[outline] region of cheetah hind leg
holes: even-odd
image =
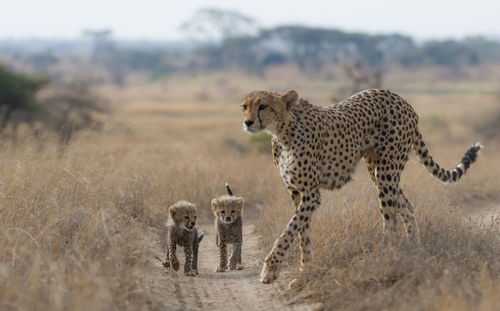
[[[420,232],[418,224],[415,217],[413,213],[414,208],[409,200],[405,196],[401,189],[399,190],[400,196],[398,201],[401,207],[402,212],[401,214],[402,222],[408,235],[408,239],[416,244],[416,245],[421,246]]]
[[[308,263],[312,260],[312,255],[311,234],[311,229],[309,225],[306,225],[304,229],[298,233],[299,240],[299,244],[301,255],[301,260],[300,271],[303,271]]]

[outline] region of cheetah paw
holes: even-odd
[[[223,265],[219,265],[216,270],[216,272],[222,272],[226,271],[226,269]]]
[[[276,265],[272,265],[265,262],[263,268],[261,272],[261,281],[265,284],[269,284],[271,283],[278,278],[279,274],[279,267]]]
[[[169,268],[170,266],[170,262],[168,261],[163,261],[162,264],[164,267]]]
[[[243,270],[244,268],[244,266],[240,264],[237,264],[236,266],[236,270]]]

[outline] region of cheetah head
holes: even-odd
[[[196,206],[194,204],[184,201],[180,201],[169,207],[169,214],[174,223],[176,227],[181,228],[188,231],[192,231],[196,224],[197,214]]]
[[[241,197],[229,196],[223,196],[218,198],[214,198],[211,202],[212,209],[216,217],[222,222],[226,224],[230,224],[240,217],[242,212],[244,202]]]
[[[298,95],[296,91],[292,90],[283,95],[274,92],[264,91],[255,91],[246,96],[243,100],[241,106],[244,114],[243,127],[244,131],[251,134],[257,133],[263,130],[274,133],[277,126],[281,121],[283,121],[289,108],[298,101]]]

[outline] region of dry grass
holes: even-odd
[[[141,281],[146,260],[153,241],[152,228],[162,228],[166,219],[166,207],[179,199],[189,200],[197,204],[203,221],[211,221],[209,203],[212,197],[225,193],[224,182],[229,181],[234,191],[246,198],[249,204],[247,215],[255,214],[252,200],[263,196],[267,185],[260,182],[252,170],[260,165],[261,156],[239,159],[237,152],[223,146],[221,142],[215,141],[211,144],[196,144],[196,139],[192,142],[173,142],[150,133],[124,135],[104,133],[100,135],[89,134],[74,141],[61,157],[54,146],[47,146],[40,152],[35,142],[26,141],[16,146],[3,145],[0,154],[0,310],[132,310],[161,308]]]
[[[298,248],[293,249],[287,263],[290,273],[281,280],[286,283],[295,278],[299,280],[287,293],[290,302],[309,300],[322,302],[327,310],[494,310],[500,301],[500,261],[500,218],[472,206],[480,197],[498,204],[499,168],[491,166],[500,154],[492,145],[493,150],[486,149],[482,156],[459,185],[445,186],[434,180],[414,159],[409,163],[402,179],[402,187],[415,206],[423,244],[421,249],[404,240],[390,242],[382,235],[382,222],[378,208],[376,189],[370,179],[362,161],[359,166],[354,181],[335,193],[324,191],[322,206],[313,219],[313,247],[315,251],[315,259],[304,273],[299,273]],[[281,191],[266,201],[259,228],[262,233],[264,249],[268,252],[274,240],[284,228],[294,210],[292,203],[285,191]],[[430,149],[446,149],[436,153],[435,159],[450,167],[457,163],[466,146],[445,143]]]
[[[162,228],[166,218],[166,207],[181,198],[197,204],[202,222],[212,221],[209,202],[212,198],[225,192],[224,182],[229,181],[234,192],[246,199],[245,217],[256,217],[257,206],[265,205],[260,214],[259,230],[266,252],[291,215],[293,208],[269,154],[258,154],[251,149],[243,153],[240,147],[249,147],[250,138],[241,131],[239,98],[254,88],[284,90],[295,87],[316,104],[328,104],[332,93],[331,82],[318,78],[301,80],[287,72],[270,72],[266,81],[232,73],[193,77],[176,77],[156,84],[136,85],[121,90],[104,85],[100,91],[117,107],[102,133],[81,133],[61,156],[55,144],[40,146],[29,138],[16,145],[0,141],[0,310],[158,310],[162,307],[142,279],[156,228]],[[424,248],[416,249],[406,244],[391,248],[381,242],[380,221],[376,208],[376,195],[364,168],[359,168],[356,180],[340,192],[324,195],[324,203],[314,222],[314,240],[316,259],[307,272],[301,275],[304,286],[289,293],[292,300],[306,297],[324,301],[331,309],[397,309],[409,306],[416,309],[455,309],[481,303],[486,310],[491,303],[498,303],[499,251],[498,223],[481,227],[457,212],[464,202],[477,202],[478,198],[491,202],[499,187],[498,166],[490,167],[498,158],[500,147],[487,145],[483,157],[459,185],[445,188],[435,181],[413,161],[403,181],[409,197],[415,204],[422,229]],[[467,94],[460,98],[444,95],[430,96],[416,92],[408,95],[422,119],[435,116],[436,120],[425,125],[424,135],[436,159],[444,166],[454,166],[467,145],[476,140],[467,130],[469,122],[480,113],[470,109],[471,104],[479,104],[483,114],[494,106],[494,99],[484,94]],[[437,110],[439,102],[455,102],[453,114],[448,114],[449,104]],[[291,276],[299,276],[292,253]]]

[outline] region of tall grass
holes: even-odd
[[[493,176],[498,176],[499,168],[489,165],[499,154],[491,151],[482,156],[461,183],[455,186],[444,186],[435,180],[413,159],[403,177],[402,187],[416,208],[416,215],[421,231],[422,247],[417,247],[404,239],[390,242],[382,233],[382,221],[378,210],[377,191],[369,178],[363,163],[359,165],[354,181],[335,193],[322,192],[323,202],[312,222],[314,259],[304,272],[299,273],[298,247],[292,250],[287,262],[289,274],[285,273],[281,281],[285,283],[297,278],[287,293],[290,303],[307,300],[321,301],[327,310],[494,310],[500,301],[500,218],[493,216],[481,216],[480,206],[473,210],[462,203],[471,197],[485,197],[492,200],[499,183]],[[294,209],[288,195],[283,191],[268,198],[258,226],[267,252],[275,239],[284,228]],[[452,163],[458,161],[461,152],[453,153],[460,147],[446,144],[440,146],[453,151],[439,158],[441,163]]]
[[[214,197],[225,193],[224,182],[230,182],[234,192],[248,199],[247,215],[255,214],[252,207],[268,188],[266,181],[261,182],[255,170],[266,170],[268,161],[260,161],[260,155],[238,158],[236,152],[217,144],[217,140],[210,144],[192,144],[167,140],[162,136],[110,134],[87,134],[73,142],[63,153],[53,144],[40,150],[36,142],[28,140],[15,146],[4,144],[0,151],[0,310],[134,310],[154,308],[157,297],[151,296],[147,283],[143,282],[145,263],[151,259],[149,252],[156,237],[151,232],[165,225],[167,206],[182,198],[197,204],[202,223],[212,220],[209,202]]]
[[[312,80],[285,72],[271,74],[267,79],[226,75],[169,79],[165,85],[134,85],[120,90],[106,85],[99,90],[117,107],[102,133],[80,133],[63,152],[48,139],[45,146],[29,139],[14,145],[0,139],[0,310],[131,310],[166,309],[150,291],[151,285],[144,280],[145,265],[151,258],[149,252],[166,220],[166,207],[181,198],[197,204],[201,222],[212,221],[209,201],[214,197],[225,193],[224,182],[229,182],[234,192],[246,200],[245,217],[257,217],[257,207],[261,206],[258,227],[264,251],[268,251],[274,239],[283,228],[293,212],[292,204],[268,153],[240,152],[235,144],[247,145],[252,139],[241,132],[241,113],[237,103],[243,95],[254,89],[286,90],[296,88],[315,104],[329,104],[332,93],[331,81]],[[323,193],[324,202],[313,223],[315,260],[305,273],[299,274],[293,252],[289,262],[290,278],[300,277],[299,286],[289,292],[291,301],[305,298],[323,301],[328,308],[349,309],[449,309],[469,308],[477,302],[485,309],[498,304],[499,252],[498,223],[476,225],[476,217],[469,221],[457,212],[457,206],[471,205],[481,199],[491,203],[499,189],[498,146],[487,145],[483,155],[460,184],[445,188],[435,181],[415,162],[410,163],[402,182],[408,197],[414,202],[422,232],[423,248],[417,249],[404,243],[393,248],[382,242],[380,217],[377,212],[376,192],[361,166],[354,182],[334,194]],[[423,135],[434,156],[445,167],[455,166],[467,145],[476,139],[463,134],[470,131],[468,120],[479,114],[478,108],[490,109],[495,103],[488,95],[466,94],[459,97],[415,95],[410,99],[420,116],[439,115],[448,130],[445,135]],[[224,94],[216,85],[217,77],[228,79],[232,91]],[[205,87],[210,97],[208,102],[196,102],[196,94]],[[447,134],[461,139],[448,142]],[[224,142],[227,137],[231,138],[232,146]],[[404,85],[413,86],[413,80]]]

